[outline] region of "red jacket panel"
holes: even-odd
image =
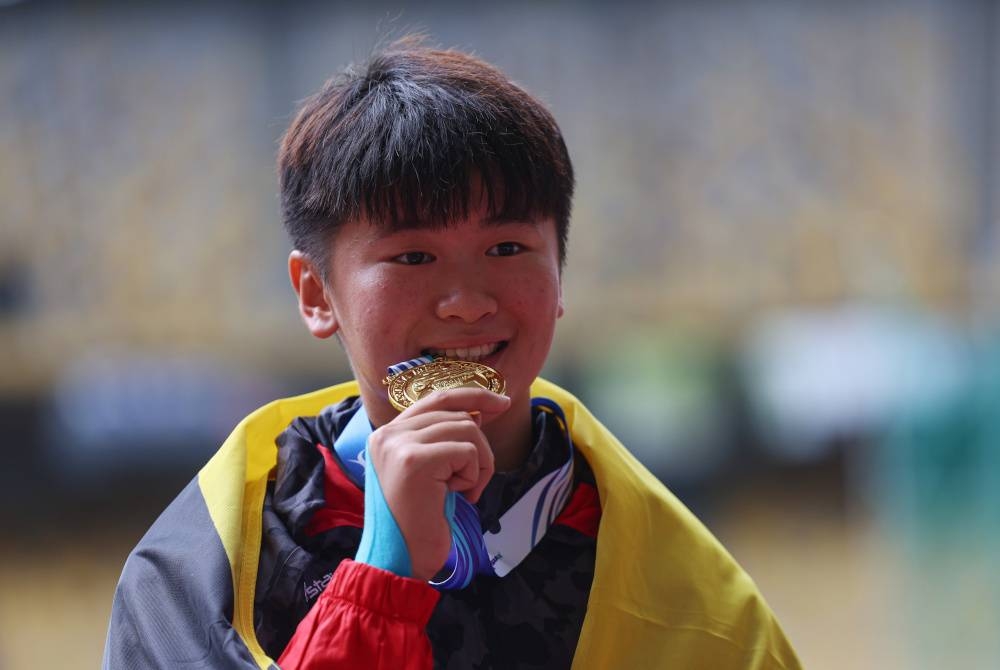
[[[374,670],[431,670],[433,663],[432,651],[425,629],[440,594],[425,582],[402,577],[381,569],[345,559],[335,571],[328,586],[299,626],[277,663],[282,670],[326,670],[338,668],[364,668]]]

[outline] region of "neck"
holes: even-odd
[[[517,402],[507,411],[494,419],[482,429],[494,454],[496,472],[504,472],[514,470],[521,466],[531,451],[532,441],[532,426],[530,398],[525,398],[524,402]]]

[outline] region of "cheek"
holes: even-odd
[[[379,273],[362,271],[355,274],[344,298],[350,308],[348,316],[350,323],[345,325],[351,327],[360,336],[369,341],[382,335],[391,328],[392,302],[386,299],[389,293],[388,285]]]
[[[366,324],[369,334],[375,337],[388,337],[407,325],[426,299],[428,287],[419,282],[407,282],[393,281],[382,275],[377,275],[365,284],[365,290],[358,295],[356,302],[362,316],[360,323]]]
[[[534,280],[520,280],[514,288],[515,294],[514,302],[519,310],[529,316],[533,316],[538,319],[545,320],[558,317],[561,309],[559,287],[558,282],[547,277]]]
[[[527,281],[512,285],[511,308],[515,312],[525,334],[531,333],[530,341],[532,349],[537,349],[547,353],[555,328],[555,323],[561,314],[558,284],[547,281]]]

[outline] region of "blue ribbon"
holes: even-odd
[[[388,367],[388,375],[391,376],[412,368],[435,361],[435,357],[430,355],[424,355],[419,357],[393,365]]]

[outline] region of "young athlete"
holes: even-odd
[[[755,585],[703,526],[570,394],[539,379],[561,311],[561,280],[573,188],[573,170],[560,132],[549,111],[493,67],[465,53],[435,50],[406,38],[331,81],[303,106],[284,137],[279,158],[283,218],[293,242],[288,268],[303,320],[314,337],[337,337],[349,357],[356,381],[268,405],[247,417],[198,476],[163,513],[128,559],[115,598],[105,654],[105,668],[626,668],[799,668],[795,655]]]

